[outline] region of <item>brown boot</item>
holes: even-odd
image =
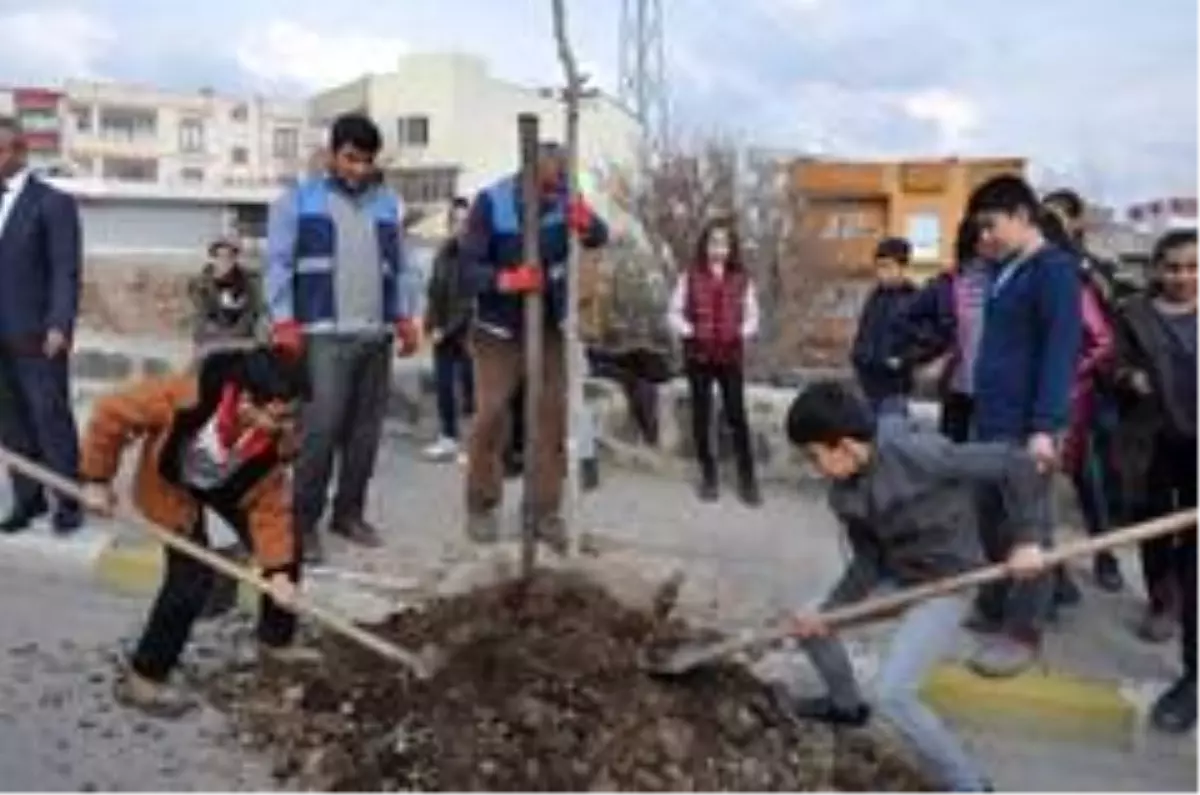
[[[489,544],[496,543],[499,538],[499,520],[494,510],[469,513],[466,521],[465,534],[470,541],[476,544]]]
[[[561,516],[556,514],[542,518],[536,525],[536,538],[543,543],[559,556],[566,556],[569,550],[569,541],[565,522]]]
[[[159,683],[142,676],[131,670],[126,670],[118,679],[114,687],[114,696],[116,701],[123,706],[141,711],[156,718],[175,719],[181,717],[198,706],[195,700],[164,683]]]

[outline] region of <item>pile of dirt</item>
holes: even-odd
[[[206,683],[214,702],[231,713],[241,741],[273,754],[276,776],[295,787],[340,790],[875,790],[906,791],[926,789],[926,783],[889,740],[873,729],[835,730],[789,717],[769,690],[741,667],[725,666],[703,669],[681,680],[657,680],[639,669],[640,652],[649,646],[695,638],[697,633],[660,615],[630,610],[578,575],[543,573],[524,584],[511,583],[440,601],[393,617],[377,630],[399,644],[416,649],[432,641],[446,652],[445,662],[431,681],[417,681],[393,664],[329,638],[320,669],[221,671]]]

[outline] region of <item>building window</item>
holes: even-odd
[[[192,167],[188,167],[180,170],[180,177],[183,182],[194,183],[200,183],[204,181],[205,177],[204,169]]]
[[[230,118],[235,122],[243,123],[247,121],[248,117],[248,107],[244,104],[238,104],[230,111]]]
[[[88,134],[92,132],[94,127],[93,121],[94,117],[93,108],[89,106],[76,105],[71,107],[70,114],[72,118],[75,131],[81,133]]]
[[[127,142],[154,137],[157,133],[157,114],[154,110],[131,109],[110,107],[101,109],[99,115],[99,125],[101,137],[107,140]]]
[[[268,206],[257,204],[237,204],[232,207],[234,218],[233,226],[239,238],[257,240],[266,238]]]
[[[389,182],[408,204],[431,204],[449,202],[457,193],[458,168],[449,167],[403,169],[393,172],[389,176]]]
[[[130,158],[112,157],[103,159],[102,170],[102,178],[107,179],[132,182],[157,182],[158,170],[158,160],[148,158]]]
[[[298,158],[300,149],[299,130],[295,128],[276,128],[273,134],[273,153],[275,158],[285,160],[294,160]]]
[[[180,148],[183,153],[201,153],[205,150],[204,135],[204,123],[198,119],[186,119],[181,122],[179,130]]]
[[[820,235],[824,239],[833,239],[842,240],[859,239],[871,236],[873,231],[867,226],[861,213],[844,213],[833,213],[828,216]]]
[[[401,146],[427,147],[429,142],[429,118],[425,116],[411,116],[398,118],[398,139]]]
[[[906,236],[912,247],[912,259],[917,262],[931,262],[936,261],[940,258],[941,235],[941,220],[938,214],[934,212],[919,212],[908,215],[906,221]]]
[[[249,158],[249,153],[247,149],[241,146],[232,148],[230,155],[231,161],[234,165],[244,165],[248,164]]]
[[[25,109],[18,112],[18,119],[24,131],[28,133],[47,132],[58,131],[60,123],[57,111],[53,109]]]

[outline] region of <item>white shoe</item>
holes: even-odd
[[[456,440],[444,437],[441,437],[435,442],[424,449],[423,456],[428,460],[438,462],[446,462],[454,460],[459,455],[459,446]]]

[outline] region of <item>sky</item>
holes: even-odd
[[[1197,2],[1188,0],[663,0],[667,80],[674,127],[696,137],[719,136],[758,145],[838,157],[1022,155],[1032,158],[1035,179],[1043,185],[1072,184],[1099,201],[1121,204],[1172,194],[1195,194],[1197,170]],[[0,0],[0,84],[55,85],[70,77],[125,80],[167,87],[301,96],[372,71],[387,71],[404,52],[452,50],[481,54],[500,77],[544,86],[562,79],[551,36],[550,0],[374,0],[357,4],[332,0],[212,0],[196,5],[140,0]],[[595,85],[616,92],[620,0],[567,0],[572,40]]]

